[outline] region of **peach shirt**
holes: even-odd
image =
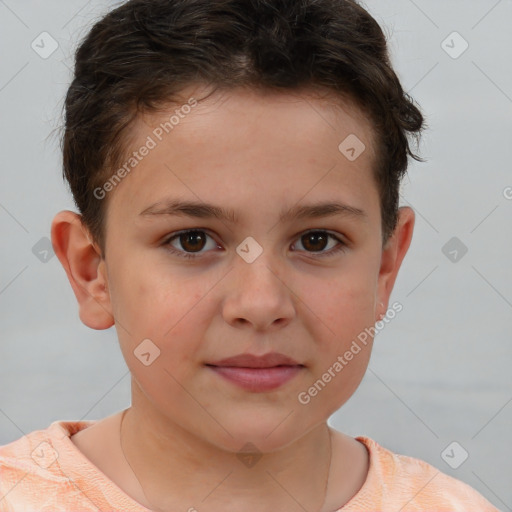
[[[95,420],[78,421],[56,421],[44,430],[36,430],[8,444],[0,446],[0,512],[98,511],[151,512],[122,491],[82,454],[70,439],[71,435],[94,424]],[[336,512],[386,511],[399,512],[425,511],[446,512],[498,512],[497,508],[492,505],[475,490],[461,481],[447,475],[422,460],[392,453],[368,437],[360,436],[355,438],[365,445],[369,452],[369,471],[365,482],[357,494]]]

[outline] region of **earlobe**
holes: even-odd
[[[409,248],[412,238],[415,221],[415,215],[413,210],[409,207],[401,207],[399,210],[399,217],[397,225],[393,234],[389,239],[382,251],[381,265],[379,270],[377,295],[376,299],[377,303],[383,304],[383,308],[377,313],[385,314],[388,306],[389,298],[391,293],[403,260]]]
[[[93,242],[87,229],[81,222],[81,216],[74,212],[66,210],[58,213],[52,221],[51,234],[53,248],[66,273],[79,304],[79,317],[84,324],[93,329],[106,329],[114,325],[114,321],[108,287],[108,279],[105,262],[98,249]]]

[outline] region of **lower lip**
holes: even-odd
[[[208,366],[213,371],[228,380],[247,390],[257,392],[266,391],[278,388],[290,380],[301,371],[302,366],[280,366],[268,368],[225,367]]]

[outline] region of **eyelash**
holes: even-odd
[[[187,230],[181,231],[173,235],[165,241],[162,245],[166,247],[167,250],[176,255],[188,259],[196,259],[203,253],[189,253],[178,250],[171,246],[170,243],[181,235],[196,232],[203,233],[212,238],[206,231],[199,229],[191,229]],[[312,254],[316,254],[316,257],[326,257],[335,255],[346,250],[347,244],[334,235],[324,230],[310,230],[303,233],[299,236],[299,240],[303,236],[312,233],[318,233],[327,234],[331,238],[339,242],[339,245],[327,252],[309,252]]]

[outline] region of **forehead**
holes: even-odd
[[[165,189],[178,190],[194,199],[223,191],[223,199],[233,198],[249,187],[264,194],[269,191],[264,188],[272,182],[274,187],[291,188],[302,183],[304,189],[313,187],[313,170],[318,178],[329,175],[324,181],[340,184],[364,180],[373,182],[372,168],[375,160],[374,135],[371,123],[363,111],[350,101],[318,90],[303,90],[284,92],[237,89],[214,92],[204,100],[205,88],[191,87],[181,92],[181,100],[158,112],[139,117],[131,129],[128,155],[152,141],[152,148],[120,184],[110,198],[115,208],[128,209],[148,206],[164,195]],[[355,160],[350,161],[342,151],[348,149],[347,144],[362,152]]]
[[[374,130],[369,116],[346,94],[336,95],[331,91],[324,88],[277,91],[273,90],[249,88],[218,89],[208,94],[205,86],[190,86],[181,93],[178,101],[163,112],[146,114],[138,119],[132,131],[134,136],[142,136],[147,133],[148,129],[170,120],[170,114],[183,110],[179,119],[175,116],[173,131],[179,123],[180,130],[187,139],[194,136],[199,126],[202,130],[199,137],[209,133],[218,137],[225,133],[236,130],[237,133],[229,133],[229,137],[237,136],[242,137],[256,127],[262,137],[270,126],[276,131],[281,128],[281,139],[275,142],[308,138],[313,144],[328,131],[340,141],[350,134],[358,135],[360,139],[364,139],[369,154],[374,155]],[[187,109],[192,100],[198,104],[191,109]],[[189,124],[195,124],[193,128],[187,129]],[[239,131],[240,126],[246,130]],[[220,126],[217,122],[225,123]],[[336,144],[333,151],[338,149]]]

